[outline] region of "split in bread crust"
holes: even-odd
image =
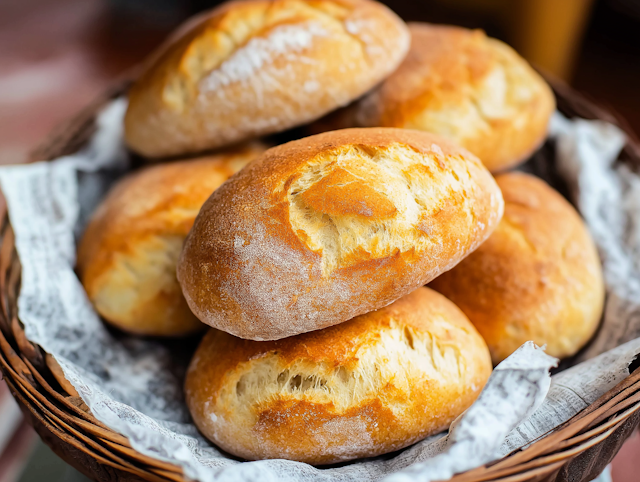
[[[316,464],[325,464],[378,455],[400,449],[432,434],[442,431],[477,398],[491,371],[491,363],[486,344],[460,310],[447,299],[428,288],[419,288],[389,306],[326,329],[272,342],[258,342],[240,339],[216,330],[209,331],[195,354],[187,375],[185,390],[187,403],[195,423],[204,435],[228,452],[247,459],[282,458]]]

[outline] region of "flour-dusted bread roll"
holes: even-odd
[[[454,27],[414,23],[409,25],[412,38],[410,51],[401,66],[376,89],[334,120],[343,127],[356,125],[368,127],[378,126],[412,128],[440,134],[456,142],[480,158],[490,171],[498,171],[514,165],[527,158],[545,139],[549,119],[555,108],[555,101],[552,91],[541,77],[514,51],[502,42],[488,37],[481,30],[470,30]]]
[[[392,73],[405,56],[410,42],[406,25],[384,5],[370,0],[250,0],[229,2],[196,19],[157,54],[130,91],[125,124],[126,140],[132,149],[148,157],[157,157],[202,151],[263,134],[276,132],[313,120],[357,98]]]
[[[176,264],[184,240],[201,206],[211,193],[264,150],[262,146],[255,144],[224,153],[189,161],[183,161],[146,168],[126,177],[113,188],[94,214],[80,243],[78,254],[78,270],[85,289],[97,312],[109,322],[121,329],[135,334],[157,336],[177,336],[190,334],[204,327],[190,311],[182,295],[176,276]]]
[[[599,323],[603,307],[604,291],[601,266],[595,246],[577,212],[563,197],[538,178],[520,173],[498,175],[497,180],[505,200],[505,214],[497,229],[483,245],[453,269],[433,281],[430,286],[445,295],[462,309],[486,340],[495,365],[530,339],[539,345],[547,344],[547,353],[560,358],[572,356],[591,338]]]
[[[282,458],[316,464],[326,464],[382,454],[400,449],[430,435],[442,431],[476,399],[491,373],[491,363],[486,344],[465,316],[452,302],[428,288],[419,288],[389,306],[326,329],[271,342],[243,340],[217,330],[210,330],[194,355],[186,379],[186,400],[194,421],[203,434],[226,451],[247,459]]]
[[[502,196],[492,176],[473,155],[441,138],[424,132],[395,129],[348,129],[313,136],[272,148],[213,194],[204,205],[187,239],[178,267],[178,278],[190,308],[202,322],[237,336],[255,340],[273,340],[330,326],[382,307],[422,285],[453,266],[486,239],[500,220],[503,208]]]

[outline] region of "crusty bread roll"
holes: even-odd
[[[499,363],[526,341],[532,340],[539,345],[547,344],[547,353],[560,358],[573,355],[589,340],[597,328],[603,308],[604,292],[602,272],[596,248],[579,215],[563,197],[539,179],[522,173],[510,173],[496,177],[505,199],[505,214],[497,228],[487,241],[457,266],[432,282],[430,286],[448,297],[461,308],[487,341],[494,364]]]
[[[349,109],[323,124],[333,124],[337,127],[363,126],[401,127],[428,131],[448,137],[478,156],[489,170],[498,171],[514,165],[527,158],[545,139],[549,119],[555,108],[555,100],[552,92],[543,79],[515,52],[502,42],[488,37],[480,30],[470,30],[454,27],[414,23],[409,25],[412,41],[409,53],[400,67],[377,88]]]
[[[326,464],[395,451],[432,434],[442,431],[476,399],[491,373],[491,361],[485,342],[460,310],[450,301],[428,288],[420,288],[388,306],[326,329],[271,342],[243,340],[217,330],[210,330],[194,355],[186,379],[186,400],[194,421],[203,434],[226,451],[247,459],[283,458],[315,464]]]
[[[273,340],[330,326],[385,306],[452,267],[487,238],[502,216],[503,200],[493,178],[475,156],[439,137],[419,131],[378,128],[335,131],[294,141],[271,149],[213,194],[203,207],[185,243],[178,267],[178,278],[190,308],[202,322],[237,336],[255,340]]]
[[[174,336],[187,335],[205,327],[190,311],[182,295],[175,273],[175,267],[183,242],[201,206],[211,193],[265,149],[261,145],[254,144],[231,151],[194,160],[164,164],[147,168],[126,177],[113,188],[96,211],[86,229],[78,250],[78,270],[85,289],[96,310],[109,322],[121,329],[135,334],[157,336]]]
[[[357,98],[382,80],[396,68],[405,56],[409,46],[409,35],[405,24],[385,6],[370,0],[251,0],[225,3],[194,22],[162,49],[130,91],[125,124],[126,140],[132,149],[148,157],[158,157],[202,151],[263,134],[276,132],[313,120]]]

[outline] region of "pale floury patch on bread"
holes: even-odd
[[[158,157],[202,151],[308,122],[352,101],[378,83],[396,68],[408,50],[409,34],[403,22],[382,4],[369,0],[250,0],[228,2],[196,19],[176,35],[156,54],[130,92],[129,106],[125,121],[125,136],[130,147],[147,157]]]
[[[386,305],[452,267],[487,238],[502,216],[503,200],[491,175],[474,156],[441,138],[423,132],[394,129],[349,129],[306,138],[271,149],[217,192],[205,203],[185,244],[177,274],[189,306],[202,322],[241,337],[259,340],[277,339],[333,325]]]
[[[531,340],[540,346],[545,345],[547,353],[558,358],[564,358],[575,354],[591,338],[598,326],[603,309],[604,293],[602,269],[595,246],[580,216],[564,198],[541,180],[533,176],[520,173],[508,173],[496,178],[505,200],[505,214],[495,231],[485,243],[453,269],[434,280],[430,286],[448,297],[462,309],[486,340],[496,365],[525,342]]]
[[[526,159],[545,140],[549,119],[555,108],[555,99],[549,86],[513,49],[498,40],[488,37],[481,31],[447,26],[410,23],[412,42],[408,55],[398,69],[375,89],[345,111],[337,113],[317,125],[314,131],[330,128],[358,126],[372,127],[377,126],[417,129],[435,133],[447,137],[473,153],[493,172],[503,170]]]
[[[273,342],[257,342],[240,339],[213,329],[205,338],[195,355],[188,372],[185,389],[187,402],[197,427],[211,440],[225,450],[247,459],[284,458],[316,464],[332,463],[394,451],[444,429],[475,400],[491,372],[489,353],[483,340],[458,308],[442,296],[426,288],[420,288],[387,307],[326,329]]]
[[[201,206],[212,192],[266,149],[257,143],[227,152],[193,160],[180,161],[146,168],[121,180],[110,192],[94,214],[80,242],[78,254],[78,269],[85,289],[97,312],[113,325],[131,333],[156,336],[182,336],[201,330],[204,325],[189,311],[176,278],[176,266],[184,240]]]
[[[93,283],[87,276],[85,285],[96,311],[108,321],[126,331],[143,335],[186,335],[201,329],[201,323],[188,312],[176,281],[175,270],[185,236],[175,235],[150,235],[141,239],[128,250],[112,251],[110,266]],[[197,211],[191,215],[196,218]]]

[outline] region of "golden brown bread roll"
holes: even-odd
[[[480,30],[469,30],[457,27],[413,23],[408,25],[413,41],[408,55],[398,69],[377,88],[350,108],[323,122],[324,128],[332,124],[339,127],[362,126],[400,127],[423,130],[439,134],[451,139],[478,156],[488,169],[495,172],[514,165],[528,157],[545,139],[549,119],[555,108],[555,100],[552,92],[543,79],[514,51],[502,42],[488,37]]]
[[[382,80],[398,66],[408,50],[409,35],[405,24],[385,6],[370,0],[250,0],[226,3],[197,19],[159,53],[130,91],[125,127],[126,140],[132,149],[148,157],[158,157],[202,151],[263,134],[276,132],[313,120],[357,98]]]
[[[178,278],[190,308],[202,322],[237,336],[255,340],[273,340],[330,326],[391,303],[449,269],[487,238],[502,216],[503,200],[494,180],[476,157],[442,138],[424,132],[378,128],[335,131],[294,141],[271,149],[218,190],[206,201],[185,243],[178,267]]]
[[[135,334],[157,336],[177,336],[190,334],[205,327],[190,311],[182,295],[175,273],[175,267],[183,242],[201,206],[211,193],[264,150],[262,146],[255,144],[224,153],[193,160],[164,164],[147,168],[126,177],[112,189],[94,214],[80,243],[78,254],[78,270],[85,289],[96,310],[109,322],[121,329]]]
[[[496,365],[526,341],[532,340],[539,345],[546,344],[548,354],[561,358],[573,355],[590,339],[597,327],[602,313],[604,294],[601,266],[595,246],[577,212],[562,196],[539,179],[522,173],[510,173],[496,177],[505,199],[505,214],[497,228],[487,241],[458,265],[432,282],[430,286],[446,296],[462,309],[486,340]]]
[[[217,330],[208,333],[195,354],[186,378],[186,400],[194,421],[203,434],[226,451],[247,459],[283,458],[315,464],[327,464],[394,451],[443,430],[477,398],[491,371],[490,357],[485,343],[462,312],[446,298],[427,288],[419,288],[389,306],[326,329],[271,342],[243,340]]]

